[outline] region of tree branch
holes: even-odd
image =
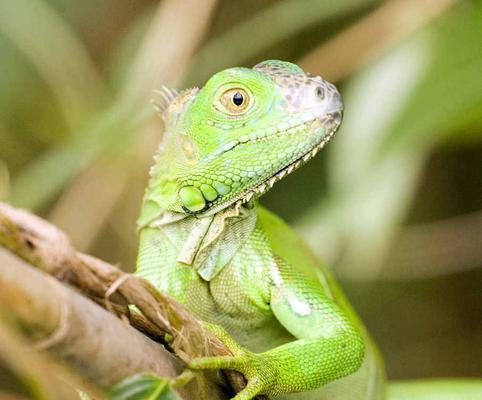
[[[35,343],[34,347],[40,350],[47,349],[52,353],[69,362],[85,379],[105,388],[128,376],[141,372],[151,371],[161,376],[174,377],[183,369],[182,363],[160,345],[130,327],[130,326],[58,281],[31,267],[20,259],[3,249],[0,249],[0,301],[11,314],[24,331]]]
[[[48,354],[32,351],[31,341],[19,332],[18,327],[13,324],[14,320],[3,306],[0,310],[0,399],[4,400],[9,399],[7,392],[11,395],[19,391],[20,387],[31,395],[27,398],[58,400],[80,400],[77,390],[81,390],[93,399],[100,400],[105,400],[105,396],[93,384],[89,384],[77,374],[67,368]],[[15,400],[27,400],[26,396]]]
[[[88,255],[75,251],[65,234],[44,220],[25,211],[0,203],[0,245],[4,247],[33,266],[63,282],[75,287],[83,294],[108,310],[127,320],[135,327],[154,340],[162,341],[166,333],[175,338],[170,345],[176,355],[186,362],[195,357],[221,355],[230,355],[229,351],[219,339],[204,329],[200,322],[171,297],[157,291],[147,280],[122,272],[112,265]],[[241,374],[231,371],[224,374],[236,392],[245,387],[245,379]],[[75,312],[75,318],[88,318],[86,298],[81,300],[72,300],[75,304],[70,305]],[[43,313],[39,310],[34,314],[42,316],[35,323],[49,323],[48,327],[52,329],[54,319],[59,322],[58,308],[50,313]],[[44,286],[45,292],[39,293],[33,287],[24,287],[23,292],[38,293],[30,299],[37,301],[37,296],[49,304],[60,300],[46,297],[48,290]],[[105,334],[107,345],[109,340],[123,332],[114,329],[101,334],[98,339],[95,334],[90,340],[103,340]],[[70,299],[74,293],[62,287],[58,292]],[[113,347],[105,355],[122,357],[122,352],[118,353]],[[135,354],[145,358],[149,351],[140,351]],[[129,306],[134,304],[140,312],[131,312]],[[125,351],[130,341],[125,337],[124,345],[121,349]],[[105,312],[101,310],[103,314],[98,321],[105,323]],[[95,352],[95,357],[89,360],[95,364],[99,355]],[[83,325],[95,324],[97,322],[84,320]],[[2,274],[7,274],[8,266],[0,276],[0,280],[6,279]],[[114,320],[123,326],[121,322],[109,315],[108,321]],[[109,373],[109,369],[99,368],[99,372]],[[65,340],[66,346],[72,346],[73,341]],[[18,276],[9,282],[16,282],[22,277]],[[25,322],[34,317],[30,315]],[[85,325],[86,333],[90,329]]]

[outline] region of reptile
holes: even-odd
[[[388,398],[382,360],[374,343],[329,270],[282,220],[258,204],[258,199],[276,183],[313,158],[334,135],[342,121],[343,106],[340,94],[334,85],[319,77],[304,72],[298,65],[270,59],[250,68],[230,68],[214,74],[201,89],[193,88],[178,92],[168,88],[160,92],[164,99],[157,107],[164,120],[165,134],[155,157],[138,222],[140,240],[136,273],[176,299],[197,317],[228,346],[233,356],[196,358],[188,366],[194,370],[217,369],[237,370],[247,378],[247,385],[233,399],[248,400],[260,394],[279,399],[375,400]],[[416,389],[408,398],[416,398]]]

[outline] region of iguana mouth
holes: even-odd
[[[256,195],[261,195],[268,189],[273,187],[275,183],[281,180],[306,163],[316,155],[332,138],[341,122],[341,115],[340,111],[335,113],[325,114],[322,118],[318,118],[313,121],[311,128],[316,129],[313,125],[326,126],[327,128],[327,134],[324,135],[319,143],[315,145],[312,149],[287,166],[283,168],[272,176],[253,188],[240,199],[243,203],[247,203]]]
[[[336,111],[325,114],[320,118],[315,118],[311,121],[305,122],[304,126],[309,124],[309,128],[313,131],[321,127],[325,127],[327,132],[316,145],[313,146],[310,150],[288,165],[279,170],[275,174],[253,187],[240,194],[234,199],[229,202],[237,207],[247,203],[254,198],[258,197],[274,186],[275,183],[278,182],[306,163],[316,155],[333,137],[341,123],[342,115],[342,111]],[[206,214],[211,214],[217,212],[228,205],[221,203],[208,210]],[[266,139],[263,137],[258,140]],[[284,132],[276,132],[279,134]]]

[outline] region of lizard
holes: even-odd
[[[232,356],[198,358],[191,361],[189,367],[195,370],[228,369],[240,371],[247,379],[246,386],[233,400],[249,400],[260,394],[279,399],[381,400],[386,398],[384,366],[375,344],[329,270],[309,249],[287,224],[259,204],[257,199],[276,183],[310,160],[329,142],[341,124],[343,111],[341,95],[335,86],[322,78],[305,72],[297,65],[285,61],[269,60],[250,68],[230,68],[214,74],[202,88],[193,88],[179,92],[166,88],[160,93],[165,99],[156,107],[164,120],[165,133],[155,157],[138,222],[139,246],[136,273],[179,301],[223,341],[232,352]]]

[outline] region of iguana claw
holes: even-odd
[[[228,348],[232,352],[233,356],[226,356],[204,357],[192,360],[189,364],[189,368],[196,370],[216,370],[221,369],[238,371],[244,375],[247,381],[246,387],[235,396],[232,400],[248,400],[252,399],[259,394],[266,394],[271,391],[276,385],[276,367],[269,362],[269,357],[263,354],[251,352],[241,347],[221,326],[205,323],[203,325],[220,339]]]

